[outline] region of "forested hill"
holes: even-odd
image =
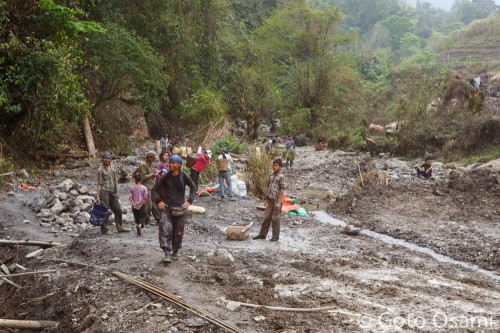
[[[156,137],[163,132],[222,133],[227,121],[237,118],[245,119],[249,126],[245,137],[250,140],[259,137],[259,125],[279,117],[283,122],[277,133],[307,134],[312,137],[322,136],[342,145],[350,145],[360,141],[368,123],[397,121],[403,124],[412,124],[412,133],[403,131],[399,140],[418,153],[425,151],[429,139],[438,146],[462,134],[463,127],[445,122],[427,121],[423,115],[429,102],[443,94],[456,68],[460,67],[461,73],[477,74],[485,68],[490,72],[499,71],[500,16],[492,0],[457,0],[449,12],[418,0],[414,8],[396,0],[253,0],[105,0],[0,0],[0,132],[3,155],[30,154],[39,149],[55,150],[69,144],[76,148],[83,143],[79,134],[82,120],[91,119],[99,148],[124,153],[129,149],[127,124],[145,117],[150,134]],[[442,137],[442,126],[446,127],[447,138]]]

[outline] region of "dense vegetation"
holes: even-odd
[[[466,104],[458,117],[469,121],[467,127],[450,116],[436,121],[425,112],[427,104],[445,92],[453,71],[458,66],[474,74],[485,67],[491,70],[500,68],[498,51],[474,58],[474,47],[486,48],[499,45],[500,17],[492,0],[457,0],[449,13],[421,1],[413,9],[396,0],[255,0],[250,2],[242,0],[110,0],[104,1],[72,0],[0,0],[0,129],[3,147],[10,153],[18,152],[31,153],[37,149],[54,149],[78,129],[83,118],[90,117],[107,101],[126,98],[128,102],[140,107],[149,122],[151,133],[156,136],[162,131],[177,132],[179,123],[185,128],[201,127],[204,132],[223,127],[226,120],[237,118],[246,119],[248,126],[247,139],[257,139],[260,124],[279,117],[283,122],[277,133],[304,133],[312,137],[323,136],[343,144],[358,144],[368,123],[397,121],[405,125],[396,140],[404,153],[422,154],[429,144],[440,146],[465,134],[473,136],[484,126],[496,127],[471,112]],[[476,148],[472,144],[463,152],[452,149],[453,154],[468,153]],[[469,53],[454,51],[472,49]]]

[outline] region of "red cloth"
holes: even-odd
[[[198,158],[194,165],[191,168],[201,173],[209,164],[210,162],[203,153],[199,154],[198,153]]]
[[[197,192],[198,195],[203,196],[203,193],[207,193],[204,195],[209,195],[214,192],[216,188],[214,187],[210,187],[203,190],[199,190],[201,191]]]
[[[21,187],[24,189],[32,190],[36,190],[36,187],[32,186],[28,186],[27,184],[23,183],[21,183]]]

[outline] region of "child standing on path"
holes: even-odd
[[[372,138],[368,137],[365,136],[364,139],[368,148],[369,148],[370,154],[371,157],[374,158],[376,149],[376,144],[374,140]]]
[[[264,220],[258,235],[254,236],[253,239],[265,239],[271,225],[272,225],[272,237],[269,241],[278,241],[280,233],[280,226],[282,202],[285,188],[285,180],[284,175],[280,172],[284,162],[278,158],[273,161],[273,174],[271,174],[269,178],[268,197],[268,203],[264,215]]]
[[[131,189],[129,195],[129,199],[132,204],[132,210],[134,217],[136,225],[137,235],[141,235],[141,229],[144,228],[147,213],[146,210],[146,204],[148,195],[148,191],[146,187],[142,183],[143,176],[139,171],[134,174],[135,184]]]
[[[296,147],[292,137],[292,135],[288,135],[288,137],[285,143],[286,153],[286,168],[288,169],[292,169],[293,167],[293,163],[295,156],[295,151]]]

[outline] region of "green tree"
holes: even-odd
[[[417,36],[409,32],[407,32],[401,37],[400,44],[400,50],[402,55],[408,57],[412,56],[416,54],[422,49],[421,42],[420,38]]]
[[[393,50],[399,50],[402,38],[405,33],[413,32],[414,30],[415,21],[409,17],[399,16],[393,16],[395,15],[389,17],[382,21],[382,24],[389,30],[389,34],[390,44]]]
[[[103,102],[117,97],[125,92],[131,93],[136,102],[144,107],[146,112],[151,111],[159,112],[163,97],[166,96],[167,86],[167,78],[164,61],[154,50],[147,40],[124,28],[112,23],[104,25],[108,33],[94,36],[85,43],[88,58],[87,75],[89,79],[89,89],[92,93],[93,103],[97,105]]]
[[[344,100],[342,93],[345,89],[339,78],[343,71],[341,65],[335,57],[338,48],[348,42],[349,38],[337,32],[335,28],[340,22],[341,16],[338,8],[332,7],[322,10],[316,9],[302,1],[297,1],[291,5],[281,7],[255,31],[252,41],[256,55],[254,64],[272,75],[271,80],[274,83],[266,86],[271,87],[279,87],[287,108],[292,110],[296,108],[305,108],[310,112],[309,123],[311,127],[317,125],[322,113],[342,104]]]
[[[450,13],[442,9],[438,9],[434,7],[429,3],[418,0],[415,9],[415,13],[417,18],[416,29],[415,34],[422,38],[427,39],[433,31],[439,30],[448,22],[450,18]]]
[[[1,122],[5,124],[4,133],[24,144],[27,151],[39,147],[51,147],[58,136],[62,137],[64,129],[79,121],[81,117],[89,113],[91,108],[83,86],[84,79],[81,73],[84,61],[78,42],[79,36],[105,32],[98,24],[80,19],[83,14],[81,10],[60,5],[51,0],[30,0],[21,2],[2,2],[0,8],[2,20],[1,29],[0,52],[1,80],[0,91]]]
[[[360,28],[361,34],[362,35],[368,34],[376,23],[380,22],[389,17],[394,15],[398,16],[403,14],[404,10],[397,0],[372,0],[368,1],[364,0],[351,0],[349,1],[331,1],[331,3],[339,5],[346,16],[345,19],[345,23],[347,26]]]
[[[455,19],[455,20],[460,21],[467,25],[474,20],[485,18],[497,10],[495,2],[490,0],[456,0],[451,9],[451,13]]]

